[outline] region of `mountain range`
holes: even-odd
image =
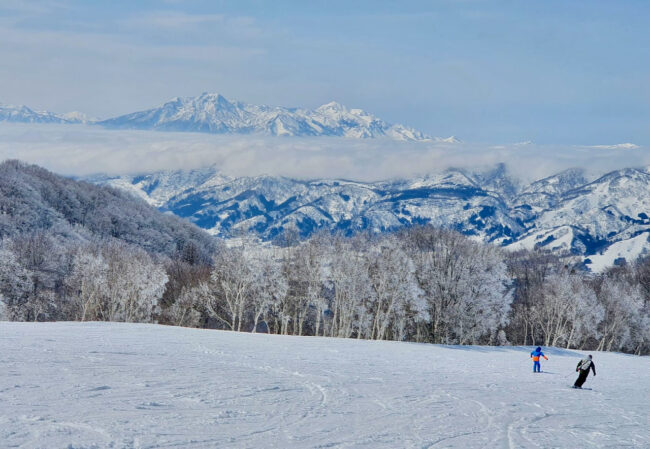
[[[459,142],[455,137],[442,138],[430,137],[419,131],[399,124],[391,124],[361,109],[350,109],[333,101],[314,109],[290,108],[275,106],[256,105],[235,101],[230,101],[219,94],[205,93],[197,97],[177,97],[155,108],[103,120],[92,120],[79,113],[59,114],[43,111],[35,111],[25,106],[0,105],[0,121],[35,123],[81,123],[97,125],[112,129],[131,129],[188,132],[199,132],[219,134],[247,134],[277,136],[332,136],[358,139],[375,138],[385,138],[410,141],[432,141],[452,143]]]
[[[62,124],[71,124],[90,123],[93,121],[84,114],[79,112],[73,112],[61,114],[45,111],[37,111],[25,106],[17,106],[0,103],[0,122],[25,123],[39,123]]]
[[[477,239],[513,249],[542,247],[557,253],[579,256],[595,271],[650,252],[650,168],[617,170],[590,181],[581,170],[571,169],[523,186],[509,175],[504,164],[482,173],[451,168],[443,173],[412,179],[370,183],[328,179],[307,181],[274,176],[230,177],[220,173],[216,167],[184,171],[165,171],[136,176],[94,177],[90,181],[130,191],[160,209],[188,219],[212,234],[226,239],[251,231],[263,240],[273,240],[290,230],[304,237],[322,229],[350,234],[361,231],[388,232],[404,226],[423,224],[452,228]]]

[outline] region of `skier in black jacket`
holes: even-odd
[[[581,360],[578,364],[576,368],[576,372],[579,372],[579,376],[574,385],[573,388],[582,388],[582,386],[586,380],[588,376],[590,368],[593,372],[594,376],[596,376],[595,364],[592,360],[592,355],[588,355],[588,357]]]

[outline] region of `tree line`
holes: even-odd
[[[244,242],[233,246],[219,244],[209,250],[189,241],[171,253],[153,253],[132,243],[112,238],[67,241],[55,232],[40,231],[2,238],[0,245],[0,315],[5,319],[21,321],[88,320],[142,322],[290,335],[390,340],[449,344],[540,345],[650,354],[650,259],[645,259],[593,276],[568,259],[537,251],[508,252],[494,246],[481,243],[455,232],[425,226],[406,229],[390,234],[345,237],[322,233],[303,241],[288,239],[275,245]]]

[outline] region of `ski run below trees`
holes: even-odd
[[[529,347],[448,346],[397,342],[242,333],[140,324],[104,323],[24,323],[0,322],[0,439],[3,447],[36,448],[325,448],[521,448],[650,447],[648,396],[650,384],[650,358],[614,353],[593,352],[598,376],[590,375],[585,385],[590,391],[572,390],[577,362],[587,353],[543,347],[549,361],[542,361],[542,374],[533,374]]]

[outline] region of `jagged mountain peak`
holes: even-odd
[[[322,112],[334,112],[343,113],[348,112],[348,108],[345,106],[335,101],[331,101],[320,106],[315,111]],[[361,111],[361,109],[353,109],[356,111]]]
[[[196,112],[205,111],[211,111],[224,110],[231,111],[237,107],[237,105],[227,99],[222,95],[218,93],[208,93],[206,92],[196,97],[175,97],[164,103],[161,107],[173,108],[192,109]],[[157,108],[151,109],[156,110]]]
[[[109,128],[123,128],[206,132],[224,134],[256,134],[280,136],[334,136],[352,138],[367,138],[386,137],[398,140],[432,140],[428,136],[414,129],[396,124],[390,124],[360,109],[350,109],[340,103],[334,102],[327,103],[313,110],[262,105],[256,105],[230,100],[218,93],[209,93],[205,92],[197,97],[177,97],[156,108],[113,118],[99,123]]]
[[[210,99],[216,101],[228,101],[221,93],[215,92],[203,92],[202,94],[197,97],[197,98],[202,99]]]
[[[219,93],[209,93],[205,92],[197,97],[191,97],[187,98],[188,103],[192,104],[205,106],[208,105],[212,105],[215,107],[224,108],[228,108],[228,109],[236,107],[235,103],[230,101],[225,97]]]
[[[253,134],[275,136],[323,136],[361,139],[384,138],[406,141],[431,141],[441,143],[456,143],[460,141],[452,136],[448,138],[431,137],[415,129],[402,125],[389,123],[362,109],[350,108],[333,100],[314,109],[250,104],[245,102],[230,100],[220,93],[204,92],[196,97],[174,97],[156,107],[103,120],[91,119],[79,112],[60,114],[33,110],[25,106],[0,105],[0,122],[45,123],[69,124],[74,123],[96,124],[112,129],[134,129],[189,132],[202,132],[220,134]]]

